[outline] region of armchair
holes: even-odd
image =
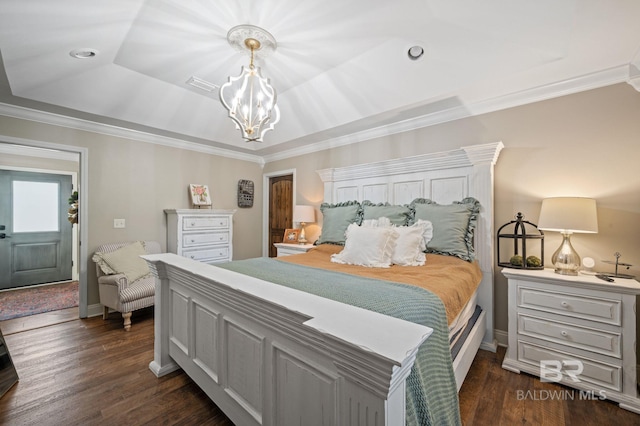
[[[130,332],[132,311],[154,305],[155,297],[155,279],[153,275],[147,274],[140,270],[143,260],[139,258],[139,254],[156,254],[161,252],[160,243],[153,241],[143,241],[141,246],[136,242],[126,242],[105,244],[98,247],[93,257],[93,261],[97,263],[96,268],[98,279],[100,302],[103,306],[103,320],[108,318],[110,308],[121,313],[124,320],[124,329]],[[118,262],[112,261],[111,255],[118,250]],[[135,268],[139,269],[134,273],[130,271]],[[122,248],[127,252],[124,256]],[[137,274],[142,276],[137,278]]]

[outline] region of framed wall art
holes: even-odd
[[[207,185],[197,184],[189,184],[189,190],[192,204],[194,208],[200,208],[210,206],[212,205],[209,189]]]

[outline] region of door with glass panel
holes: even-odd
[[[0,170],[0,289],[4,289],[44,283],[72,280],[72,225],[67,219],[68,203],[72,190],[72,176],[4,170]]]

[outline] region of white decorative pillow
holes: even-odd
[[[386,268],[390,267],[393,254],[398,236],[398,232],[393,227],[362,227],[352,223],[347,229],[346,234],[345,248],[339,253],[331,255],[331,261],[336,263],[358,265],[362,266]]]
[[[394,226],[389,219],[385,217],[375,219],[367,219],[362,221],[362,227],[375,227],[392,228],[396,230],[399,234],[392,258],[392,263],[403,266],[423,266],[426,260],[425,251],[428,243],[431,239],[433,235],[433,227],[430,221],[424,220],[418,220],[413,226]]]
[[[391,263],[403,266],[421,266],[425,264],[426,258],[425,252],[427,244],[431,239],[433,234],[433,228],[430,221],[420,220],[413,225],[405,227],[394,227],[399,234],[395,251]]]
[[[112,252],[95,253],[93,260],[98,263],[102,270],[107,274],[124,273],[130,283],[150,273],[148,266],[145,260],[138,256],[147,254],[144,247],[140,241],[136,242],[125,246]]]
[[[427,220],[420,219],[416,221],[416,224],[420,224],[424,226],[423,239],[424,243],[424,247],[421,247],[421,251],[426,251],[426,247],[433,237],[433,226],[432,222]]]
[[[389,218],[385,217],[379,217],[381,218],[373,219],[366,219],[362,221],[362,227],[391,227],[393,226]]]

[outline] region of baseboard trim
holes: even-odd
[[[87,317],[91,317],[100,316],[103,314],[103,305],[99,304],[96,304],[88,305],[87,313]]]
[[[497,341],[499,346],[507,347],[508,345],[508,332],[506,331],[494,329],[494,337]]]

